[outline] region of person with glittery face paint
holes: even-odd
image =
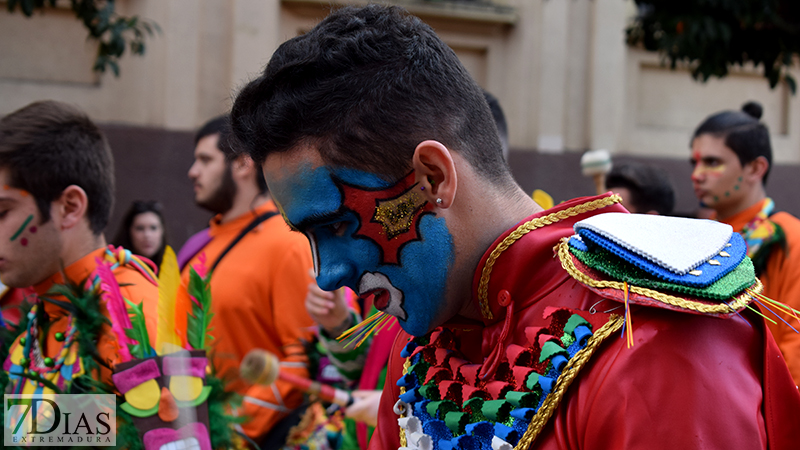
[[[272,386],[252,385],[239,378],[239,365],[247,353],[254,349],[263,349],[278,356],[282,370],[298,376],[308,377],[308,360],[303,343],[311,341],[313,323],[303,304],[311,278],[311,258],[304,238],[290,231],[281,218],[268,190],[260,167],[247,155],[234,153],[231,144],[228,114],[208,120],[197,132],[195,138],[194,161],[186,172],[194,187],[195,204],[215,214],[209,222],[209,227],[189,239],[177,255],[182,279],[176,304],[178,329],[185,329],[187,314],[191,314],[193,306],[189,286],[191,268],[200,265],[211,270],[210,290],[213,297],[211,327],[214,341],[211,359],[220,376],[227,381],[226,390],[240,394],[244,399],[236,414],[246,418],[241,425],[244,433],[260,445],[274,448],[276,442],[283,443],[290,428],[299,422],[303,397],[303,391],[280,379]]]
[[[502,157],[502,146],[484,95],[453,52],[428,26],[399,7],[373,5],[337,9],[310,31],[279,46],[261,75],[238,92],[230,116],[239,148],[261,164],[268,184],[287,225],[308,237],[319,287],[330,292],[345,285],[375,304],[381,313],[346,332],[343,339],[356,345],[395,316],[402,329],[391,350],[372,449],[551,449],[794,448],[800,432],[790,419],[800,413],[800,396],[761,317],[745,309],[760,289],[738,236],[722,223],[626,213],[615,194],[575,199],[543,211],[516,183]],[[683,235],[713,235],[709,245]]]
[[[691,161],[693,168],[691,179],[695,193],[701,205],[713,210],[713,218],[730,225],[743,236],[748,246],[748,256],[753,260],[757,274],[765,285],[765,295],[800,310],[800,220],[782,210],[767,196],[766,184],[772,163],[772,152],[768,128],[760,120],[763,110],[759,104],[750,101],[739,111],[722,111],[709,116],[696,129],[691,142]],[[779,311],[780,319],[767,324],[779,346],[796,383],[800,384],[800,335],[795,324],[790,323],[794,315]]]
[[[151,318],[145,322],[148,335],[155,337],[158,295],[155,268],[123,248],[106,245],[103,231],[110,217],[114,195],[113,157],[105,138],[98,128],[83,112],[72,106],[54,101],[43,101],[30,104],[0,119],[0,270],[0,280],[7,286],[27,289],[32,307],[27,316],[26,327],[11,345],[4,369],[9,375],[8,392],[28,394],[52,392],[46,383],[28,381],[25,374],[36,374],[68,394],[75,380],[84,375],[111,385],[111,368],[119,359],[117,340],[105,323],[97,330],[81,330],[70,298],[50,292],[54,286],[72,283],[87,289],[97,286],[102,293],[95,269],[106,264],[121,287],[122,295],[141,307]],[[100,365],[94,361],[87,367],[83,358],[78,357],[80,332],[97,333],[96,344]],[[104,303],[95,309],[81,312],[82,317],[96,315],[108,320],[109,314]]]

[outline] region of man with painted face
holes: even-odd
[[[738,235],[714,221],[714,245],[724,268],[736,261],[736,296],[712,280],[709,285],[727,304],[677,296],[634,285],[634,279],[646,277],[623,262],[608,268],[604,256],[594,271],[590,259],[600,253],[574,236],[573,225],[592,224],[597,231],[608,231],[608,224],[594,222],[606,217],[624,230],[635,230],[629,219],[644,218],[647,229],[670,230],[651,221],[675,219],[682,228],[693,227],[695,220],[625,214],[615,195],[575,199],[543,212],[515,182],[503,160],[496,128],[482,93],[454,54],[427,25],[400,8],[371,5],[338,9],[309,32],[286,42],[274,53],[263,74],[241,90],[232,109],[232,126],[243,147],[263,168],[269,187],[287,223],[309,239],[319,286],[328,292],[347,285],[363,296],[371,296],[379,310],[397,317],[402,329],[391,352],[387,378],[371,448],[495,449],[638,448],[794,448],[800,433],[788,418],[800,412],[800,396],[760,317],[745,312],[745,288],[759,290],[737,241],[724,249]],[[631,283],[616,281],[598,269],[613,269]],[[691,257],[692,264],[713,265],[718,260]],[[683,265],[678,278],[697,282]],[[618,338],[624,323],[628,339]]]
[[[267,189],[260,167],[248,155],[234,155],[230,145],[228,116],[212,119],[201,128],[196,137],[195,160],[188,173],[193,182],[197,204],[215,213],[208,229],[190,238],[178,256],[182,266],[182,284],[178,294],[177,311],[178,329],[185,329],[186,314],[191,311],[191,300],[187,292],[190,267],[202,266],[212,271],[211,286],[213,319],[211,325],[213,339],[211,355],[214,365],[221,377],[229,382],[227,388],[243,395],[243,409],[240,413],[251,418],[242,425],[244,433],[259,442],[272,438],[283,441],[277,434],[287,434],[288,425],[267,436],[274,427],[301,404],[303,396],[299,390],[280,380],[274,386],[247,386],[238,376],[238,368],[242,358],[252,349],[265,349],[279,357],[282,370],[308,378],[307,361],[302,341],[311,339],[313,322],[305,311],[304,304],[312,262],[305,239],[289,230],[281,219]]]
[[[691,178],[695,193],[702,206],[713,209],[717,220],[729,224],[744,237],[748,247],[748,255],[753,260],[757,274],[764,284],[766,296],[800,310],[800,220],[776,208],[775,203],[766,194],[765,187],[772,161],[772,153],[768,128],[760,121],[762,106],[750,101],[739,111],[722,111],[710,116],[696,129],[691,142],[693,172]],[[795,324],[790,324],[794,316],[776,311],[781,316],[768,325],[786,360],[796,383],[800,383],[800,335]]]
[[[36,374],[68,394],[74,380],[81,376],[89,376],[111,384],[111,367],[119,360],[118,343],[108,325],[100,321],[99,329],[83,329],[76,316],[109,315],[104,303],[97,310],[74,312],[78,307],[69,299],[50,291],[54,286],[72,282],[86,289],[100,285],[94,271],[99,264],[108,264],[121,288],[122,295],[151,316],[145,323],[151,339],[155,339],[158,293],[154,270],[122,247],[107,246],[103,232],[111,213],[114,196],[113,158],[106,139],[98,128],[83,112],[72,106],[54,101],[43,101],[30,104],[0,119],[0,280],[6,286],[30,289],[35,304],[26,319],[26,328],[12,345],[3,369],[10,375],[9,393],[53,393],[46,383],[29,381],[18,374]],[[97,362],[90,362],[97,370],[91,369],[78,354],[80,333],[96,333]]]

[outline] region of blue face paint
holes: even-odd
[[[453,240],[443,218],[436,217],[415,184],[413,174],[395,183],[389,183],[374,174],[351,169],[332,169],[325,166],[312,169],[310,165],[303,165],[291,177],[283,177],[270,184],[271,192],[288,223],[305,233],[311,243],[318,283],[322,289],[331,291],[346,285],[363,297],[373,299],[377,308],[397,317],[402,327],[412,335],[422,335],[447,320],[445,296],[446,281],[454,259]]]

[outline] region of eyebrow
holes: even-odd
[[[149,359],[137,365],[112,375],[112,379],[120,393],[124,394],[135,387],[147,381],[160,377],[161,373],[155,360]]]
[[[170,376],[185,375],[201,378],[205,377],[205,370],[208,363],[206,357],[164,357],[162,360],[162,366],[164,371],[164,375]]]
[[[291,224],[299,231],[304,232],[309,228],[319,224],[336,222],[344,217],[346,213],[344,209],[338,209],[338,210],[326,213],[314,213],[303,219],[296,224]]]

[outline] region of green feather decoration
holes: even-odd
[[[0,327],[0,362],[6,361],[9,353],[11,345],[15,342],[16,337],[28,328],[29,323],[28,314],[33,304],[28,301],[23,301],[19,307],[21,312],[19,324],[14,324],[7,321],[7,327]],[[4,392],[9,381],[8,373],[4,371],[0,371],[0,392]],[[2,419],[2,412],[0,409],[0,419]]]
[[[229,411],[237,409],[241,404],[242,399],[240,395],[235,392],[229,392],[224,389],[224,382],[215,375],[209,374],[206,378],[205,384],[211,387],[211,392],[207,401],[209,422],[209,432],[211,439],[212,448],[216,449],[227,448],[235,448],[235,436],[234,425],[246,422],[248,418],[243,416],[235,417],[229,414]]]
[[[57,305],[72,315],[77,332],[74,343],[78,345],[78,356],[84,361],[84,369],[90,374],[101,366],[109,367],[107,362],[100,356],[95,344],[104,324],[109,326],[111,321],[102,314],[100,303],[101,299],[99,294],[90,289],[85,289],[87,279],[82,280],[78,283],[73,282],[64,275],[65,283],[54,285],[41,300]],[[50,297],[59,295],[65,297],[69,302],[56,300]],[[39,323],[42,327],[46,326],[44,321],[40,319]],[[44,307],[38,310],[43,313]]]
[[[115,394],[115,387],[88,376],[106,362],[101,359],[96,347],[96,340],[105,325],[110,325],[110,321],[101,313],[101,297],[99,292],[84,288],[86,279],[79,283],[67,282],[62,285],[54,285],[43,300],[57,305],[72,315],[77,329],[74,342],[79,346],[78,354],[88,375],[76,377],[65,387],[64,392],[71,394]],[[213,448],[233,448],[240,439],[232,425],[245,422],[246,418],[232,416],[227,412],[241,405],[241,398],[238,394],[226,391],[222,382],[211,365],[211,373],[206,376],[206,385],[212,387],[208,402],[209,425]],[[211,338],[208,334],[210,321],[213,315],[210,311],[210,275],[202,278],[192,268],[189,292],[196,300],[189,318],[189,342],[195,348],[202,349]],[[149,341],[142,305],[125,300],[130,307],[132,329],[126,329],[126,334],[139,344],[129,346],[130,353],[137,358],[144,359],[155,355]],[[118,406],[125,401],[123,396],[117,395],[117,447],[132,450],[140,450],[144,447],[131,417]],[[19,325],[8,333],[0,329],[0,356],[6,356],[15,337],[28,328],[28,313],[31,305],[25,301]],[[35,373],[27,373],[26,377],[41,382],[55,392],[59,392],[57,386]],[[43,308],[39,308],[40,315],[37,319],[44,332],[48,325]],[[0,373],[0,387],[4,392],[8,381],[8,373]],[[51,298],[62,295],[67,301]],[[0,421],[5,420],[0,409]]]
[[[120,407],[125,401],[124,397],[120,396],[117,396],[117,406],[116,410],[117,416],[117,434],[116,438],[117,448],[129,450],[144,450],[144,446],[137,429],[133,422],[133,418]]]
[[[125,298],[125,302],[130,306],[129,312],[132,313],[131,320],[132,328],[126,329],[125,332],[126,336],[136,341],[136,344],[128,344],[129,351],[134,358],[143,359],[153,356],[156,356],[150,344],[143,309],[143,303],[136,304]]]
[[[209,272],[204,278],[200,276],[194,268],[190,266],[190,276],[188,292],[192,301],[192,310],[187,319],[187,337],[189,345],[195,349],[204,349],[214,337],[210,335],[210,322],[214,315],[211,311],[211,296],[210,285],[211,273]]]

